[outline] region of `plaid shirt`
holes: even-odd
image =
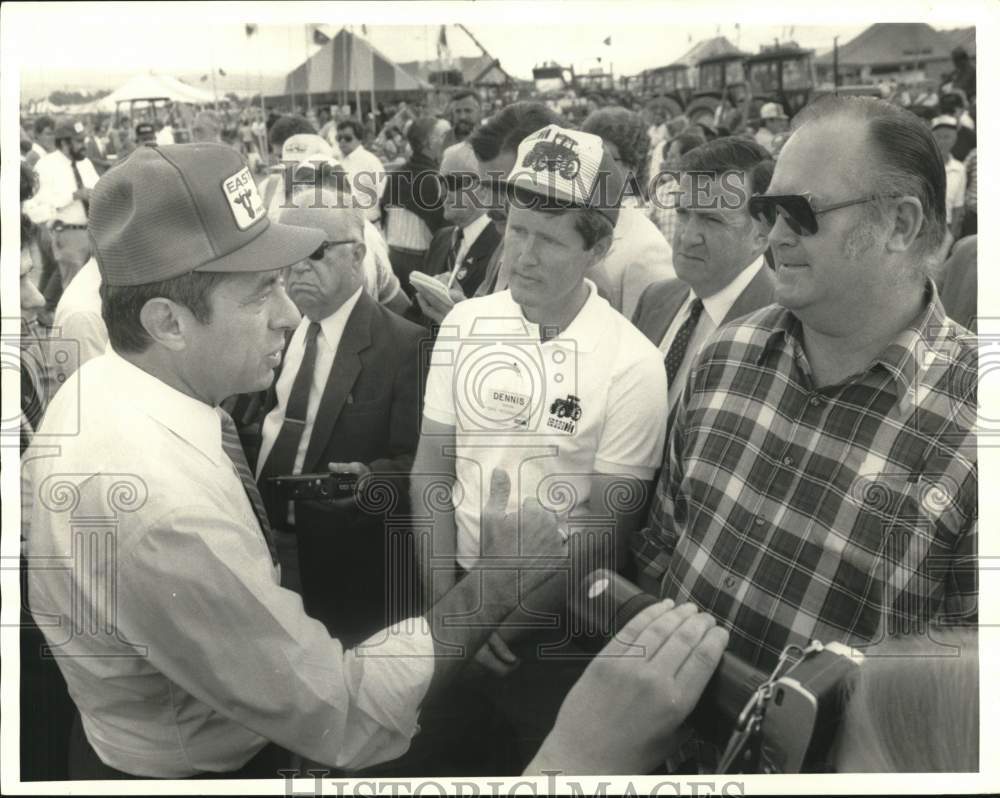
[[[665,466],[658,485],[648,527],[636,534],[632,545],[643,589],[679,602],[690,600],[711,613],[731,631],[730,651],[760,668],[772,668],[784,645],[816,639],[859,644],[887,633],[914,631],[914,620],[974,621],[977,616],[976,549],[977,525],[976,402],[977,352],[972,335],[948,319],[931,283],[926,311],[861,373],[837,385],[817,389],[801,344],[801,325],[789,311],[774,305],[719,329],[705,345],[677,408]]]

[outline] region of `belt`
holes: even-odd
[[[60,232],[64,230],[87,230],[89,227],[85,224],[67,224],[59,220],[55,220],[51,226],[52,232]]]

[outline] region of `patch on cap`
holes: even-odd
[[[73,130],[78,134],[83,134],[85,131],[83,124],[78,121],[73,125]]]
[[[246,166],[222,182],[222,186],[235,222],[240,230],[245,230],[265,217],[265,208],[254,180],[248,168]]]

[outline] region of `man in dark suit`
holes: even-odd
[[[487,274],[491,259],[501,242],[502,236],[486,214],[487,202],[479,185],[478,163],[470,146],[465,142],[449,148],[444,155],[440,170],[445,189],[443,208],[444,216],[448,224],[435,233],[426,253],[423,272],[436,276],[446,283],[451,282],[453,295],[457,301],[474,296]],[[418,303],[426,318],[439,322],[449,309],[428,303],[427,298],[418,290]],[[449,280],[453,272],[456,279]]]
[[[387,523],[388,514],[405,513],[406,485],[418,438],[420,413],[420,341],[426,331],[381,306],[363,290],[364,233],[362,212],[338,200],[339,195],[324,190],[321,203],[314,203],[311,188],[280,215],[285,224],[324,229],[327,239],[317,251],[288,270],[287,291],[304,316],[286,348],[283,366],[272,390],[272,406],[261,426],[257,473],[274,527],[296,532],[301,591],[306,610],[349,646],[396,619],[395,613],[412,613],[413,603],[398,591],[410,566],[403,532],[393,532]],[[356,496],[330,502],[299,501],[292,504],[267,481],[274,476],[323,472],[330,470],[378,481],[379,488],[364,489],[364,479]],[[397,497],[386,507],[372,507],[374,495]]]
[[[702,345],[718,327],[773,302],[773,276],[763,257],[768,245],[768,231],[749,215],[746,201],[750,194],[765,192],[772,171],[770,155],[756,141],[729,136],[698,146],[685,154],[680,163],[682,193],[676,199],[676,222],[673,238],[673,263],[679,279],[654,282],[641,295],[632,322],[663,352],[668,381],[668,401],[671,412],[683,391],[686,379]]]

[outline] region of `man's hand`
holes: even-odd
[[[483,647],[478,651],[475,658],[477,663],[483,668],[496,676],[503,677],[507,675],[517,668],[520,663],[519,658],[512,652],[498,632],[494,632]]]
[[[418,305],[425,316],[440,324],[444,318],[453,308],[455,303],[461,302],[467,298],[459,285],[456,281],[449,290],[449,294],[453,300],[453,304],[447,304],[431,293],[423,293],[417,290],[416,297]],[[447,286],[450,277],[450,273],[435,275],[435,279]]]
[[[503,468],[495,468],[492,473],[489,497],[481,517],[481,531],[482,557],[478,566],[489,565],[489,558],[528,558],[565,555],[566,545],[565,533],[560,531],[558,520],[555,514],[543,508],[536,499],[530,498],[524,500],[519,513],[509,515],[506,510],[511,490],[510,477]]]
[[[720,660],[728,641],[728,632],[716,626],[713,618],[689,603],[676,608],[670,599],[649,607],[634,617],[591,663],[563,702],[554,727],[525,773],[538,775],[544,770],[556,770],[570,774],[646,774],[662,760],[670,737],[692,711]]]

